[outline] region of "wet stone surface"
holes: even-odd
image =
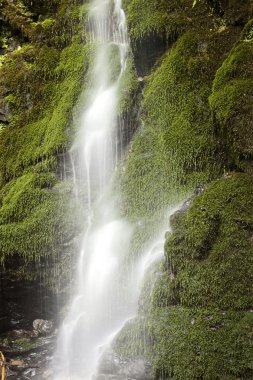
[[[51,374],[50,369],[56,340],[55,319],[56,312],[54,299],[48,292],[44,291],[40,284],[21,281],[17,284],[9,280],[1,273],[0,286],[0,349],[3,353],[7,362],[6,380],[20,380],[31,379],[42,380],[51,378]]]
[[[34,330],[30,331],[22,330],[15,330],[0,335],[0,346],[5,355],[7,363],[7,379],[13,380],[36,379],[41,379],[46,378],[49,373],[48,369],[52,361],[53,353],[55,344],[56,336],[55,332],[47,336],[39,336]]]
[[[108,348],[104,353],[101,358],[98,370],[98,374],[94,378],[93,380],[149,380],[153,379],[152,372],[152,368],[150,363],[146,359],[141,357],[131,358],[124,358],[120,356],[111,348]]]

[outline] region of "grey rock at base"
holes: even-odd
[[[37,319],[33,321],[33,326],[34,330],[39,332],[41,334],[49,334],[53,332],[53,322],[48,320],[38,319]]]
[[[108,349],[103,354],[99,364],[98,374],[94,378],[93,380],[150,380],[153,378],[152,373],[152,368],[149,362],[144,358],[134,358],[130,359],[128,358],[123,358],[116,354],[114,350]]]

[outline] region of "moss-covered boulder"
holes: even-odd
[[[206,308],[202,308],[194,309],[177,306],[166,308],[156,309],[152,316],[152,322],[149,323],[151,335],[153,338],[153,349],[151,355],[156,379],[168,379],[183,380],[188,379],[195,380],[199,379],[206,380],[237,380],[239,379],[248,380],[252,379],[253,374],[252,361],[252,336],[253,312],[236,312],[228,311],[224,312]]]
[[[152,305],[149,318],[150,334],[153,339],[151,357],[158,377],[164,375],[167,379],[251,379],[253,375],[252,359],[251,355],[252,345],[253,313],[252,314],[253,296],[252,288],[253,274],[253,182],[252,177],[246,174],[235,174],[211,184],[204,192],[193,201],[187,212],[179,214],[177,218],[172,218],[172,233],[168,234],[165,246],[166,262],[165,269],[158,278],[149,301]]]
[[[213,307],[223,309],[244,310],[251,309],[253,302],[253,294],[251,286],[253,279],[252,275],[253,263],[253,246],[252,242],[253,232],[253,178],[245,174],[235,174],[225,179],[218,180],[193,201],[191,206],[185,215],[176,223],[173,233],[168,236],[165,247],[169,269],[175,276],[174,280],[177,284],[179,300],[182,305],[193,307]]]

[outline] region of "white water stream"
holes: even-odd
[[[81,149],[82,153],[79,165],[83,170],[86,180],[86,184],[89,214],[88,219],[88,226],[84,235],[80,256],[77,277],[78,289],[68,313],[59,332],[58,343],[54,363],[54,380],[90,380],[96,372],[98,362],[104,347],[129,318],[136,314],[140,285],[145,272],[145,268],[163,252],[161,245],[164,239],[164,230],[142,259],[132,265],[126,266],[129,244],[131,240],[132,228],[126,221],[121,219],[116,205],[117,201],[110,190],[110,182],[119,155],[117,137],[117,101],[121,78],[126,67],[129,46],[124,12],[121,8],[121,0],[114,0],[114,10],[110,0],[94,0],[92,4],[90,14],[90,34],[98,45],[93,73],[93,80],[94,86],[89,103],[82,117],[80,131],[72,150]],[[110,58],[112,48],[118,52],[119,68],[116,79],[113,75]]]

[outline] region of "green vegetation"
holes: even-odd
[[[253,258],[252,236],[253,228],[253,182],[251,176],[244,174],[236,174],[225,179],[217,181],[209,186],[207,190],[193,201],[189,211],[178,220],[174,221],[173,232],[166,241],[165,250],[169,268],[175,275],[175,286],[178,290],[178,297],[182,305],[192,307],[210,307],[222,309],[245,310],[251,307],[253,300],[253,295],[251,290]]]
[[[178,306],[175,307],[156,309],[152,316],[153,320],[150,324],[150,333],[153,340],[153,349],[152,353],[155,376],[158,379],[172,379],[179,380],[192,379],[215,380],[221,379],[232,380],[243,379],[248,380],[252,379],[252,332],[253,314],[250,312],[243,313],[230,311],[226,312],[202,308],[200,309],[190,309]]]
[[[191,0],[187,1],[170,1],[169,3],[165,0],[160,1],[148,0],[149,1],[141,0],[137,0],[127,1],[125,0],[123,4],[127,12],[127,18],[131,40],[133,42],[139,39],[143,39],[145,36],[155,34],[161,34],[170,35],[174,33],[177,34],[182,30],[184,30],[189,21],[186,15],[187,10],[191,5]]]
[[[208,98],[211,92],[212,81],[225,51],[221,52],[230,42],[227,37],[227,33],[206,32],[204,36],[199,32],[192,31],[185,34],[181,37],[172,50],[165,55],[160,65],[147,79],[142,106],[142,118],[145,126],[139,130],[131,147],[122,182],[126,211],[128,215],[139,217],[153,215],[155,211],[163,210],[166,205],[177,202],[188,194],[197,186],[207,182],[221,173],[222,169],[222,158],[219,152],[212,121],[212,116],[208,103]]]
[[[0,137],[0,196],[1,200],[0,215],[0,261],[4,266],[12,256],[19,258],[19,265],[14,272],[15,276],[29,278],[43,277],[43,281],[52,285],[56,279],[52,277],[52,269],[34,268],[31,273],[31,264],[43,261],[45,257],[59,267],[66,259],[64,244],[71,250],[70,242],[78,229],[77,222],[69,217],[74,214],[74,202],[70,203],[70,187],[68,183],[59,186],[60,177],[59,173],[60,155],[65,155],[70,145],[75,126],[75,110],[92,54],[92,46],[88,43],[84,44],[86,38],[83,24],[88,5],[74,1],[68,2],[64,0],[49,7],[49,13],[43,8],[45,14],[36,18],[34,12],[36,6],[29,2],[3,2],[3,13],[5,28],[1,31],[5,45],[5,53],[0,70],[0,93],[2,100],[1,105],[7,116],[7,121],[2,125]],[[11,48],[11,37],[13,28],[18,31],[17,48]]]
[[[8,105],[13,111],[10,125],[2,131],[1,136],[0,147],[2,156],[0,169],[3,183],[13,177],[21,174],[24,169],[57,153],[65,151],[69,143],[69,139],[66,133],[67,128],[71,122],[71,113],[79,95],[81,78],[84,74],[83,70],[87,70],[88,61],[86,57],[86,65],[83,65],[84,57],[88,55],[90,49],[88,45],[83,46],[76,38],[73,43],[60,53],[60,58],[57,65],[57,53],[54,48],[45,47],[38,52],[31,47],[26,46],[6,59],[5,64],[2,69],[4,76],[4,83],[8,82],[8,91],[14,92],[17,88],[16,94],[7,96]],[[34,59],[33,63],[27,61]]]
[[[251,64],[253,57],[253,44],[250,38],[250,29],[246,34],[247,39],[237,44],[223,64],[217,72],[213,85],[213,92],[210,98],[210,102],[218,134],[226,152],[226,159],[236,167],[253,173],[252,168],[252,164],[250,160],[253,156],[252,144],[253,136],[252,127],[253,113],[251,100],[253,93],[253,69]]]
[[[239,1],[124,0],[133,52],[129,56],[127,68],[122,79],[119,111],[127,128],[123,133],[132,135],[139,114],[141,121],[116,175],[122,194],[122,214],[136,225],[129,261],[144,248],[156,233],[157,226],[168,225],[165,209],[191,194],[198,185],[209,184],[204,192],[193,200],[188,210],[176,213],[171,219],[172,230],[166,237],[164,262],[146,275],[139,306],[139,316],[125,326],[114,342],[114,348],[120,356],[129,358],[146,356],[153,365],[155,379],[192,380],[249,380],[253,378],[252,348],[253,216],[253,151],[252,105],[253,85],[252,4],[247,0],[242,5]],[[89,4],[76,0],[1,1],[3,20],[0,29],[0,117],[0,261],[13,277],[33,279],[42,278],[44,283],[58,290],[57,275],[64,281],[79,228],[76,222],[76,205],[70,201],[71,186],[60,172],[61,159],[66,156],[75,128],[82,89],[90,80],[89,70],[93,57],[93,45],[87,42],[86,20]],[[113,44],[107,61],[112,69],[112,82],[119,73],[118,48]],[[147,65],[148,76],[137,80],[139,59],[150,59]],[[142,55],[144,49],[157,44],[157,51],[149,53]],[[29,343],[26,339],[18,343],[29,349]],[[83,98],[89,97],[89,91],[84,91]]]
[[[56,180],[49,174],[26,174],[7,184],[1,191],[1,201],[0,240],[1,260],[3,263],[7,256],[17,254],[22,257],[27,261],[38,261],[41,256],[48,256],[60,251],[60,243],[74,235],[74,222],[66,218],[66,214],[69,208],[68,203],[68,191],[60,192],[53,188],[53,184]],[[65,234],[68,230],[68,235]]]
[[[227,5],[216,1],[200,2],[180,10],[181,2],[159,2],[124,1],[133,45],[147,44],[155,34],[169,38],[170,28],[175,28],[177,42],[171,38],[172,46],[155,65],[150,75],[144,78],[143,100],[141,106],[142,125],[134,137],[123,169],[122,188],[125,212],[130,219],[138,222],[132,246],[138,252],[145,242],[152,238],[157,224],[165,224],[161,218],[167,205],[174,203],[191,193],[198,184],[211,183],[204,192],[193,200],[187,212],[177,212],[171,219],[172,232],[166,234],[165,261],[146,275],[139,304],[139,317],[125,326],[115,340],[114,350],[124,358],[145,357],[151,361],[155,379],[191,380],[238,379],[253,379],[252,356],[252,282],[253,256],[252,235],[253,231],[252,130],[252,21],[248,21],[251,10],[248,0],[239,9],[236,1]],[[173,13],[175,23],[168,22]],[[219,179],[224,171],[228,172],[223,179]],[[170,7],[175,9],[170,15]],[[246,173],[237,173],[238,169]]]
[[[193,201],[188,211],[184,213],[179,213],[172,220],[172,233],[168,234],[165,246],[166,262],[164,271],[160,274],[151,295],[145,302],[149,305],[148,330],[152,341],[150,354],[156,375],[165,378],[188,379],[252,379],[251,339],[253,318],[251,310],[252,303],[253,257],[252,237],[253,227],[253,182],[251,176],[244,174],[235,174],[230,177],[214,182],[198,197]]]

